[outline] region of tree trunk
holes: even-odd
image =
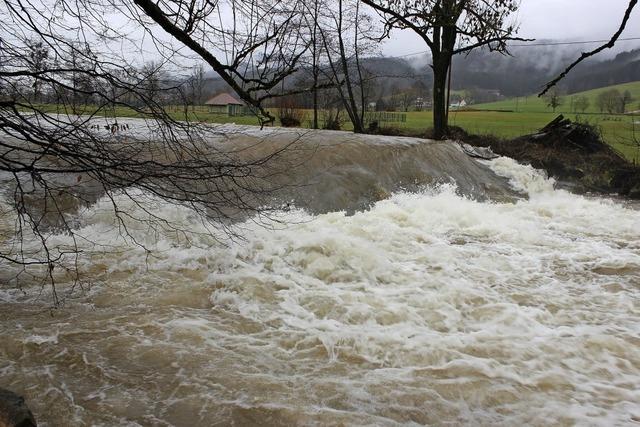
[[[317,87],[318,81],[318,76],[315,70],[314,71],[314,76],[313,103],[313,127],[314,129],[318,129],[318,91]],[[315,69],[316,65],[314,65]]]
[[[313,61],[312,65],[313,79],[313,128],[318,130],[318,87],[317,89],[319,78],[318,58],[317,49],[317,39],[318,17],[319,13],[318,6],[318,2],[315,2],[314,7],[314,23],[312,36],[313,38]]]
[[[338,44],[340,52],[340,59],[344,75],[345,84],[347,91],[347,103],[346,107],[353,125],[354,133],[364,133],[364,127],[359,114],[354,92],[350,76],[350,73],[344,41],[342,34],[343,11],[342,0],[339,0],[338,33],[337,32],[338,40]]]
[[[447,98],[446,89],[448,72],[451,65],[452,58],[457,37],[457,28],[455,24],[459,17],[462,10],[457,7],[458,5],[455,0],[442,0],[442,2],[436,2],[436,12],[441,21],[436,24],[433,29],[433,43],[431,47],[433,62],[434,83],[433,90],[433,108],[434,130],[434,138],[439,140],[444,138],[448,130],[447,104]]]
[[[447,74],[449,66],[450,58],[445,58],[442,56],[434,56],[433,61],[433,72],[434,76],[433,89],[433,129],[435,139],[442,139],[446,134],[448,124],[446,118],[446,86]]]

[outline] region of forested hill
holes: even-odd
[[[553,78],[567,65],[577,58],[580,53],[574,49],[564,49],[553,46],[542,46],[529,48],[512,48],[512,56],[505,56],[485,51],[474,51],[470,55],[457,57],[454,63],[452,84],[455,89],[479,88],[500,90],[502,94],[508,97],[525,95],[536,92],[543,84]],[[579,65],[562,83],[562,90],[571,93],[640,80],[640,48],[631,51],[623,52],[613,58],[605,60],[594,58]]]
[[[455,90],[476,89],[498,91],[505,97],[522,96],[537,92],[541,87],[580,55],[580,46],[561,47],[555,46],[512,47],[510,56],[481,50],[475,51],[466,56],[459,56],[454,59],[452,86]],[[404,58],[377,57],[362,59],[363,67],[373,79],[371,84],[377,98],[400,92],[410,88],[423,87],[430,88],[432,81],[432,76],[429,58],[424,55]],[[612,58],[595,57],[579,65],[561,84],[564,92],[571,93],[640,80],[640,48],[620,53]],[[230,90],[220,78],[210,78],[207,83],[206,93],[214,93]],[[288,78],[287,84],[292,85],[309,73],[302,68],[297,77]]]
[[[640,80],[640,48],[632,51],[619,54],[615,59],[598,63],[584,64],[569,75],[565,83],[568,92],[571,93],[598,88],[606,86],[616,85]]]

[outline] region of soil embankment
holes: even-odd
[[[640,199],[640,167],[631,163],[609,145],[604,142],[598,132],[592,126],[572,122],[561,115],[535,134],[523,136],[512,140],[505,140],[491,137],[470,135],[459,129],[452,129],[452,137],[474,146],[491,148],[496,154],[513,158],[517,161],[530,164],[535,168],[542,169],[561,183],[577,191],[588,192],[592,191],[611,194],[612,193],[635,199]]]

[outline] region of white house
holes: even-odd
[[[462,100],[456,103],[454,103],[450,104],[450,109],[458,109],[466,107],[468,105],[466,101],[467,100],[462,99]]]

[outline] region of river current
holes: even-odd
[[[51,310],[47,287],[19,290],[12,286],[0,286],[0,386],[24,394],[41,426],[117,425],[200,426],[225,425],[325,426],[488,425],[637,425],[640,421],[640,217],[637,209],[618,201],[576,195],[553,188],[553,182],[534,169],[503,157],[486,163],[529,197],[514,202],[476,201],[459,193],[454,184],[431,185],[414,192],[399,192],[351,215],[340,212],[313,214],[301,209],[282,210],[274,222],[252,219],[237,225],[238,239],[217,238],[188,208],[169,206],[148,196],[144,202],[154,213],[182,224],[191,234],[147,230],[144,223],[132,221],[128,229],[150,252],[123,236],[106,199],[81,211],[77,223],[81,249],[78,266],[86,280],[67,296],[63,308]],[[139,208],[123,197],[124,208],[143,216]],[[67,235],[56,235],[51,243],[69,244]],[[69,291],[62,275],[59,292]]]

